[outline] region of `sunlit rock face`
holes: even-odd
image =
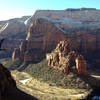
[[[35,14],[29,19],[27,23],[31,23],[29,25],[31,24],[33,20],[40,18],[43,18],[51,21],[57,26],[63,30],[66,31],[73,29],[80,29],[80,28],[88,30],[87,29],[95,30],[96,29],[100,29],[99,27],[100,23],[100,10],[97,10],[93,8],[87,8],[83,9],[85,8],[81,8],[79,9],[74,9],[58,10],[37,10]]]
[[[77,73],[80,74],[85,74],[86,72],[86,61],[82,55],[78,55],[75,60],[76,64]]]
[[[51,68],[57,69],[67,74],[71,72],[75,72],[79,74],[85,74],[86,72],[86,61],[83,56],[72,50],[72,45],[71,47],[70,41],[66,40],[65,41],[61,41],[57,46],[55,50],[54,48],[54,51],[46,55],[46,58],[48,62],[48,66],[53,67]]]
[[[88,61],[89,63],[94,62],[94,63],[98,61],[100,58],[100,52],[99,54],[100,48],[100,30],[99,26],[100,22],[100,11],[95,9],[83,8],[79,9],[75,9],[57,10],[39,10],[27,21],[27,25],[31,25],[27,34],[26,41],[25,43],[24,41],[22,48],[23,46],[26,48],[20,52],[21,56],[21,59],[28,58],[32,61],[44,58],[45,54],[45,53],[50,52],[54,49],[59,42],[60,41],[67,39],[72,41],[71,45],[72,45],[73,50],[78,52],[84,56]],[[25,58],[24,56],[25,53]],[[41,55],[40,57],[38,56]],[[23,51],[23,53],[21,52]],[[27,61],[26,59],[25,61]],[[96,55],[93,55],[94,54]]]
[[[57,28],[54,24],[44,19],[37,19],[37,21],[36,19],[30,27],[29,31],[27,35],[26,41],[23,42],[20,47],[20,58],[24,59],[24,61],[38,61],[45,57],[45,53],[50,51],[54,49],[57,44],[57,42],[58,44],[60,40],[64,40],[65,38],[65,36],[62,31]]]

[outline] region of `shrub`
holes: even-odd
[[[48,67],[46,60],[42,60],[40,63],[34,64],[29,64],[28,66],[24,71],[30,74],[35,78],[39,79],[41,81],[48,83],[52,86],[53,85],[60,86],[64,88],[88,88],[84,81],[77,76],[76,74],[72,73],[71,73],[68,75],[65,74],[57,70],[51,69],[53,68]],[[84,85],[78,85],[82,83]]]

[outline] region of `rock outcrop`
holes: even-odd
[[[60,41],[65,39],[65,36],[62,31],[57,28],[54,24],[44,19],[38,19],[34,21],[30,28],[27,36],[26,41],[22,42],[22,43],[19,48],[20,48],[20,54],[19,58],[25,61],[35,61],[35,62],[39,61],[43,58],[44,58],[46,53],[49,52],[54,49],[57,44]],[[14,56],[13,54],[13,62],[16,58],[16,55]],[[15,54],[17,53],[12,53]]]
[[[20,54],[20,49],[19,48],[15,48],[12,54],[12,61],[15,59],[19,58]]]
[[[94,8],[82,8],[78,9],[74,9],[60,10],[37,10],[34,15],[29,19],[31,20],[28,20],[28,23],[30,23],[29,25],[36,19],[40,18],[44,18],[51,21],[58,27],[64,31],[65,31],[65,33],[69,32],[70,34],[71,29],[80,29],[80,27],[83,31],[85,28],[85,30],[89,29],[90,30],[95,30],[100,29],[99,27],[100,23],[100,10],[98,10]]]
[[[86,61],[82,55],[78,55],[75,60],[77,72],[80,74],[82,74],[86,73]]]
[[[26,38],[27,29],[26,26],[25,21],[27,21],[27,19],[31,16],[24,16],[21,18],[16,18],[8,20],[2,21],[0,21],[0,39],[5,38],[5,40],[3,44],[3,47],[1,47],[7,49],[6,52],[4,52],[0,53],[0,57],[9,57],[10,55],[10,58],[12,53],[14,49],[14,48],[18,47],[19,44],[20,46],[20,42],[24,39]]]
[[[38,100],[34,98],[21,91],[17,88],[16,83],[13,79],[10,73],[7,68],[5,68],[1,63],[0,66],[0,100]]]
[[[85,74],[86,72],[86,61],[82,55],[80,55],[74,51],[72,51],[72,47],[70,41],[66,40],[65,41],[61,41],[57,46],[55,50],[53,52],[46,55],[46,58],[48,62],[48,65],[53,68],[57,69],[63,72],[68,74],[70,71],[73,71],[79,74]]]
[[[83,9],[73,10],[56,10],[42,10],[36,11],[36,13],[28,20],[29,22],[30,23],[26,22],[30,25],[31,23],[27,36],[26,41],[23,42],[19,48],[22,46],[23,50],[20,49],[20,55],[18,58],[22,59],[24,61],[28,61],[29,58],[29,61],[39,61],[43,58],[44,58],[46,53],[51,52],[56,46],[59,42],[60,41],[67,39],[71,41],[72,41],[71,44],[72,48],[75,52],[79,52],[81,54],[85,57],[89,64],[91,64],[91,62],[95,62],[98,59],[100,59],[100,52],[99,54],[100,48],[100,30],[99,26],[100,22],[99,17],[100,19],[100,11],[95,9],[81,8]],[[13,61],[14,61],[16,57],[14,58],[13,56]],[[32,22],[33,20],[33,24]],[[96,55],[93,55],[94,54]]]

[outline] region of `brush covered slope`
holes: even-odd
[[[22,90],[25,91],[30,94],[36,97],[40,100],[69,100],[67,99],[75,100],[82,99],[86,98],[88,94],[90,94],[92,90],[89,87],[88,89],[88,84],[84,83],[82,79],[81,79],[75,75],[71,73],[67,76],[62,73],[52,70],[48,69],[48,72],[46,68],[46,71],[42,65],[41,68],[42,66],[44,70],[43,70],[39,70],[41,71],[39,72],[34,71],[34,73],[32,73],[32,77],[30,74],[27,74],[30,73],[29,70],[30,69],[30,71],[36,70],[36,67],[39,67],[40,68],[38,63],[38,65],[34,64],[36,65],[31,64],[29,69],[27,69],[26,72],[18,72],[17,70],[13,71],[12,74],[14,78],[15,78],[17,82],[17,86]],[[42,63],[44,65],[43,62],[44,62],[46,61],[42,61],[40,64]],[[43,75],[43,71],[46,73],[44,74]],[[27,72],[28,72],[29,73],[25,73]],[[37,72],[37,76],[36,74]],[[51,76],[50,74],[51,72]],[[71,81],[72,79],[72,83]],[[79,83],[79,87],[78,85]],[[57,78],[59,79],[56,79]],[[83,85],[85,86],[82,86]]]

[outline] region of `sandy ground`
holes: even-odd
[[[66,89],[59,87],[54,86],[50,86],[49,84],[41,82],[35,79],[28,74],[24,72],[13,71],[12,74],[17,83],[18,88],[19,88],[25,92],[34,96],[38,98],[40,99],[38,100],[75,100],[84,98],[89,94],[91,90],[89,91],[88,91],[85,89]]]

